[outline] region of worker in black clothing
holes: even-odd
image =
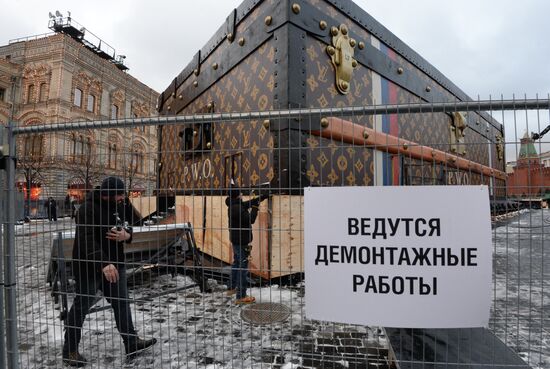
[[[157,339],[143,340],[137,336],[134,327],[128,297],[124,252],[124,243],[130,243],[132,239],[132,229],[125,224],[134,223],[133,214],[123,202],[125,195],[125,187],[123,181],[116,177],[107,177],[102,183],[100,187],[89,194],[77,213],[76,220],[77,227],[73,249],[73,269],[76,282],[76,296],[68,314],[63,349],[63,360],[65,364],[81,367],[86,365],[86,360],[78,351],[81,335],[81,330],[85,317],[96,299],[96,290],[101,290],[113,309],[116,324],[124,342],[126,353],[130,357],[155,344]]]
[[[228,210],[230,240],[232,244],[233,252],[233,260],[230,284],[228,294],[236,293],[236,304],[249,304],[255,302],[255,298],[246,294],[248,274],[248,260],[251,250],[251,243],[253,239],[252,226],[257,218],[260,202],[269,197],[267,193],[248,201],[242,201],[242,194],[240,188],[232,187],[229,192],[229,196],[225,200]]]

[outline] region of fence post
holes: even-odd
[[[3,247],[0,251],[0,284],[1,288],[0,295],[0,368],[6,368],[6,357],[5,334],[4,297],[5,290],[3,274],[4,270],[3,264],[4,252],[3,254]],[[2,203],[1,210],[3,214],[5,207],[5,181],[1,181],[2,183],[2,192],[0,202]],[[2,216],[0,230],[0,239],[2,238],[4,233],[3,230],[5,220],[3,215]]]
[[[6,162],[5,158],[8,154],[7,147],[6,127],[0,126],[0,185],[1,190],[0,195],[0,240],[2,240],[2,247],[0,247],[0,284],[1,288],[0,295],[0,368],[6,368],[5,316],[4,297],[5,290],[4,277],[4,252],[3,248],[4,244],[4,229],[6,221],[7,197],[7,184],[5,166]]]
[[[11,369],[16,369],[19,367],[18,362],[18,345],[16,291],[15,226],[15,137],[12,131],[14,127],[13,122],[10,121],[6,134],[7,138],[2,141],[8,143],[3,145],[3,163],[6,173],[6,186],[4,199],[6,200],[6,220],[4,230],[4,258],[5,263],[4,276],[4,287],[6,295],[5,317],[6,327],[6,339],[7,367]]]

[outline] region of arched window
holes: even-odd
[[[135,173],[143,173],[144,167],[144,156],[142,152],[138,151],[133,151],[132,154],[132,159],[131,163],[132,169]]]
[[[42,156],[42,150],[43,136],[38,134],[29,135],[25,136],[24,141],[24,145],[23,149],[25,157],[30,158],[36,158]]]
[[[84,137],[81,135],[74,135],[73,138],[72,142],[73,146],[73,161],[78,162],[80,162],[82,157],[83,151]]]
[[[111,107],[111,119],[118,119],[119,113],[119,109],[117,105],[115,104],[114,103]]]
[[[95,101],[96,99],[94,95],[90,94],[88,95],[87,104],[87,110],[91,112],[94,112],[95,110]]]
[[[81,163],[89,162],[91,158],[91,138],[89,137],[85,137],[83,141],[83,154],[81,158]]]
[[[42,83],[40,84],[39,95],[39,101],[42,102],[47,101],[48,99],[48,94],[47,85],[46,83]]]
[[[115,169],[117,168],[117,155],[118,155],[117,151],[117,147],[116,143],[109,143],[108,148],[108,168]]]
[[[145,151],[143,145],[137,142],[132,145],[129,155],[130,163],[130,170],[134,173],[144,173],[144,166],[145,168],[144,161],[145,157],[144,152]]]
[[[34,85],[32,84],[30,84],[27,89],[27,103],[31,103],[34,102]]]
[[[75,88],[74,97],[74,105],[80,107],[82,107],[82,97],[83,93],[81,89],[77,88]]]
[[[76,144],[75,155],[82,155],[83,151],[83,145],[84,139],[82,135],[79,135],[76,141]]]
[[[32,155],[39,157],[41,157],[43,153],[42,151],[43,145],[42,146],[43,140],[43,136],[41,135],[33,135],[32,144]]]
[[[79,163],[85,163],[90,160],[90,157],[92,153],[92,147],[91,138],[82,134],[78,135],[79,134],[75,134],[71,137],[71,141],[73,161]]]
[[[74,134],[71,135],[70,146],[70,155],[74,158],[75,154],[76,156],[77,144],[77,136]]]

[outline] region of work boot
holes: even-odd
[[[232,296],[235,295],[237,291],[235,290],[237,289],[229,289],[226,291],[226,295],[228,296]]]
[[[235,304],[239,305],[250,304],[255,302],[255,298],[251,296],[245,296],[245,297],[238,299],[235,302]]]
[[[64,364],[75,367],[83,367],[87,365],[87,361],[85,357],[84,357],[77,351],[75,352],[64,352],[63,355],[63,360]]]
[[[130,359],[138,355],[146,349],[154,345],[158,341],[154,338],[148,340],[144,340],[140,338],[130,340],[128,343],[125,343],[125,347],[127,358]]]

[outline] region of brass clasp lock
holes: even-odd
[[[339,28],[335,27],[331,27],[332,45],[327,46],[326,50],[336,71],[336,86],[338,91],[342,94],[347,94],[350,90],[350,85],[354,68],[357,66],[357,62],[354,58],[354,51],[357,41],[349,37],[347,25],[343,24]]]
[[[467,121],[466,114],[462,112],[455,112],[451,114],[451,123],[449,127],[450,131],[450,144],[451,152],[461,155],[466,155],[465,134],[465,130],[467,126]]]
[[[497,134],[495,138],[496,146],[497,157],[500,161],[504,160],[504,148],[503,137],[499,134]]]

